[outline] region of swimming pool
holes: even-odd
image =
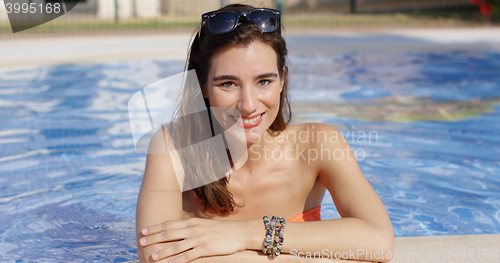
[[[389,213],[397,236],[415,236],[494,233],[500,233],[500,53],[483,51],[442,51],[438,52],[383,52],[316,54],[299,54],[291,56],[292,94],[295,122],[328,122],[342,132],[354,150],[358,149],[361,169],[382,199]],[[0,72],[0,262],[79,262],[83,261],[120,262],[136,259],[134,226],[135,204],[144,166],[145,155],[135,151],[128,121],[127,104],[130,97],[140,89],[162,78],[182,72],[184,61],[135,60],[124,62],[66,65]],[[328,195],[323,202],[322,219],[339,217]]]

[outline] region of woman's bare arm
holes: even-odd
[[[341,262],[348,263],[361,262],[363,261],[341,260],[331,259],[324,257],[308,257],[305,255],[295,255],[283,253],[279,256],[273,259],[271,259],[266,255],[259,251],[253,251],[247,250],[243,251],[237,252],[233,254],[225,256],[219,256],[202,258],[192,261],[194,263],[232,263],[236,262],[240,263],[334,263]]]
[[[155,262],[150,256],[155,252],[171,245],[176,242],[162,243],[144,247],[140,243],[140,239],[145,236],[140,231],[147,227],[165,222],[171,220],[180,220],[182,217],[182,196],[177,177],[174,170],[171,156],[168,152],[168,148],[165,135],[162,128],[152,138],[148,152],[144,175],[137,203],[136,216],[136,225],[137,245],[138,255],[141,263],[150,262]]]
[[[236,263],[234,262],[243,263],[337,263],[335,262],[353,263],[358,262],[363,263],[363,261],[341,260],[317,257],[307,257],[306,255],[302,255],[298,256],[290,254],[283,253],[279,256],[277,258],[271,259],[266,255],[259,251],[245,250],[247,251],[240,251],[233,254],[207,257],[199,258],[190,262],[197,263]],[[169,259],[163,259],[155,262],[162,263],[170,263]]]

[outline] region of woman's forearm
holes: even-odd
[[[270,258],[261,251],[251,250],[244,250],[228,255],[209,256],[196,259],[190,262],[197,263],[232,263],[236,262],[241,263],[279,263],[292,262],[301,263],[312,262],[316,263],[327,262],[332,262],[331,260],[327,261],[320,258],[315,259],[307,258],[306,256],[283,253],[278,257],[271,260]],[[170,263],[170,258],[160,260],[156,261],[152,259],[151,255],[155,252],[169,247],[177,242],[166,242],[164,243],[156,244],[149,246],[143,247],[138,243],[138,248],[140,263]]]
[[[271,260],[268,256],[263,254],[261,251],[245,250],[246,251],[241,251],[228,255],[213,256],[200,258],[194,260],[193,263],[235,263],[233,262],[243,263],[318,263],[346,262],[345,260],[332,260],[324,255],[319,255],[300,253],[291,254],[287,253],[282,253],[276,258]],[[165,248],[175,243],[174,241],[169,244],[158,244],[145,249],[141,249],[141,256],[143,256],[140,260],[141,263],[169,263],[170,259],[155,261],[151,258],[151,254],[156,250]],[[349,260],[348,262],[359,262]]]
[[[388,262],[393,256],[394,237],[389,229],[377,228],[360,219],[354,218],[337,219],[320,221],[295,223],[293,222],[287,222],[284,233],[283,252],[288,253],[297,254],[301,252],[303,256],[308,252],[313,256],[315,252],[325,257],[367,261]],[[256,250],[262,249],[265,233],[262,220],[247,220],[248,229],[254,229],[249,231],[249,240],[246,248]]]
[[[347,262],[343,260],[333,260],[323,257],[308,257],[304,255],[300,256],[297,256],[290,254],[283,253],[279,256],[273,259],[271,259],[266,255],[259,251],[255,251],[245,250],[247,251],[242,251],[229,255],[208,257],[204,258],[200,258],[191,262],[196,263],[232,263],[236,262],[241,263],[282,263],[324,263]],[[357,261],[346,261],[349,262],[359,262]]]
[[[288,259],[298,260],[315,258],[320,259],[343,259],[384,262],[389,261],[393,256],[393,234],[382,226],[376,227],[366,221],[356,218],[343,218],[339,219],[299,223],[288,222],[285,228],[284,241],[282,253],[289,253]],[[261,219],[254,219],[239,221],[223,221],[204,219],[190,222],[197,226],[198,231],[202,231],[202,235],[194,235],[201,240],[213,240],[213,242],[199,246],[207,251],[201,253],[192,251],[189,256],[199,257],[205,255],[221,255],[228,254],[232,256],[223,256],[224,260],[228,257],[232,260],[237,260],[244,263],[248,256],[252,255],[247,261],[267,260],[266,256],[262,255],[263,242],[265,235],[265,228]],[[141,263],[154,262],[151,257],[156,251],[161,259],[180,253],[175,251],[177,249],[172,246],[167,253],[166,249],[177,242],[165,239],[165,233],[173,236],[172,230],[163,229],[167,232],[158,232],[161,239],[154,241],[154,236],[146,236],[151,243],[149,245],[145,242],[143,247],[138,241],[138,253],[141,259]],[[243,254],[232,253],[242,249],[251,251]],[[230,243],[219,242],[223,240],[232,239]],[[138,240],[142,238],[142,234],[138,233]],[[205,260],[211,260],[215,256],[210,256]],[[155,227],[165,227],[164,223]],[[241,238],[232,238],[231,234]],[[226,245],[235,248],[235,250],[230,249]],[[212,231],[216,235],[209,235]],[[281,258],[278,262],[286,259]]]

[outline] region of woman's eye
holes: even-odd
[[[263,86],[267,85],[272,81],[268,80],[260,80],[258,83],[258,84]]]
[[[221,87],[227,88],[231,88],[235,86],[236,85],[232,82],[225,82],[219,85],[223,86]]]

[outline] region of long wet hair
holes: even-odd
[[[238,25],[233,31],[223,34],[211,34],[204,25],[197,29],[188,53],[187,70],[195,70],[201,90],[197,90],[184,88],[181,101],[178,106],[176,116],[185,116],[185,113],[192,113],[190,98],[201,94],[206,94],[207,86],[207,80],[211,64],[212,57],[218,52],[227,48],[238,46],[247,46],[255,41],[260,41],[272,47],[277,56],[277,66],[280,78],[284,80],[284,85],[281,92],[279,110],[276,118],[269,128],[271,135],[276,134],[284,130],[291,119],[291,110],[288,98],[288,82],[287,51],[286,44],[279,29],[274,32],[264,32],[255,24],[241,17]],[[217,158],[218,154],[213,152],[216,146],[207,144],[205,149],[193,149],[181,154],[181,159],[186,176],[191,175],[184,181],[194,185],[202,185],[193,189],[205,206],[205,211],[209,206],[218,214],[225,214],[233,211],[237,205],[232,195],[227,189],[228,177],[224,175],[224,171],[229,171]],[[177,125],[173,125],[170,131],[177,149],[187,145],[193,145],[216,135],[216,131],[221,129],[210,110],[208,111],[211,129],[201,123],[207,124],[203,114],[190,114],[190,119],[182,118],[178,119]],[[232,4],[219,9],[223,10],[246,11],[255,8],[249,5]],[[204,98],[205,106],[210,109],[210,103],[208,98]],[[192,160],[197,160],[194,164]]]

